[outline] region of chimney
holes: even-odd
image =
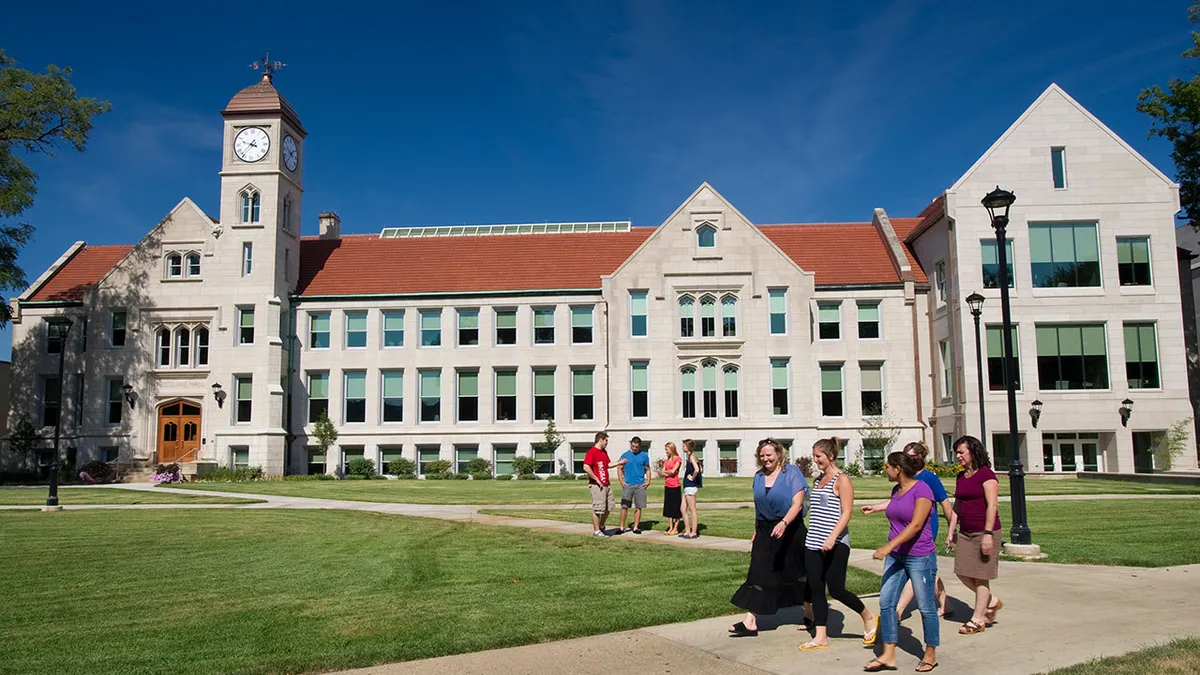
[[[336,213],[330,212],[318,214],[319,226],[319,237],[322,239],[340,239],[340,218]]]

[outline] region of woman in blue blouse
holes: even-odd
[[[798,605],[805,600],[806,586],[804,576],[803,557],[806,529],[802,521],[804,501],[808,485],[798,466],[789,466],[782,446],[771,438],[759,442],[757,453],[760,470],[754,475],[753,490],[756,512],[756,524],[752,542],[751,559],[746,581],[733,596],[731,603],[747,611],[746,618],[728,629],[733,637],[757,636],[757,614],[775,614],[779,608]]]

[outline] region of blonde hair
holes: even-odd
[[[836,462],[842,445],[841,440],[837,436],[820,439],[813,444],[813,452],[819,452],[829,458],[831,462]]]
[[[670,457],[677,457],[678,453],[676,445],[672,442],[669,441],[664,444],[664,447]]]
[[[690,439],[684,439],[682,442],[685,450],[689,455],[694,454],[695,448],[695,444],[694,440]]]
[[[766,438],[759,442],[755,454],[755,458],[757,463],[760,468],[763,466],[761,458],[761,452],[763,448],[769,445],[773,447],[779,456],[781,465],[786,465],[788,461],[786,449],[780,442],[770,438]]]
[[[924,461],[927,457],[929,452],[927,446],[922,442],[916,441],[918,442],[911,442],[905,445],[903,449],[904,454],[913,453],[919,456]]]

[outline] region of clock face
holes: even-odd
[[[235,153],[240,160],[247,162],[256,162],[262,159],[268,152],[270,145],[270,138],[263,129],[256,127],[249,127],[241,130],[235,137],[234,146]]]
[[[286,135],[282,142],[282,153],[285,166],[289,171],[295,171],[298,165],[298,150],[295,141],[290,135]]]

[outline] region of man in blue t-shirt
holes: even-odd
[[[622,486],[620,524],[620,532],[626,531],[627,512],[630,507],[634,506],[634,519],[631,531],[635,534],[641,534],[640,519],[647,502],[647,491],[650,481],[650,469],[648,453],[641,450],[641,439],[635,435],[630,442],[630,450],[622,454],[620,458],[624,463],[618,466],[618,477]]]

